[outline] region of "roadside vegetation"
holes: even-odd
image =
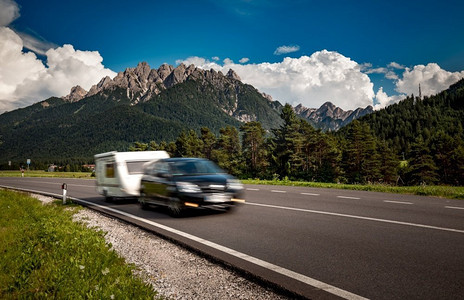
[[[245,184],[281,185],[288,186],[296,186],[320,188],[331,188],[352,190],[369,191],[390,193],[405,194],[440,197],[454,199],[464,199],[464,187],[446,186],[429,186],[425,185],[419,186],[393,186],[382,184],[371,184],[367,185],[353,184],[321,183],[317,182],[294,181],[286,180],[270,180],[248,179],[241,181]]]
[[[72,215],[79,207],[67,205],[72,209],[66,209],[57,201],[49,205],[43,205],[35,199],[23,193],[0,190],[0,299],[9,299],[56,298],[67,299],[153,299],[158,296],[154,290],[140,279],[133,275],[134,266],[126,264],[124,260],[117,255],[105,241],[103,232],[89,229],[82,224],[72,221]]]

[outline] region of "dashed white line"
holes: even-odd
[[[410,205],[415,204],[410,202],[397,201],[387,200],[382,201],[388,203],[401,204]]]
[[[356,197],[342,196],[337,196],[337,198],[348,199],[360,200],[361,198]]]
[[[379,222],[409,226],[422,228],[438,230],[452,232],[464,234],[464,230],[427,225],[423,224],[413,223],[398,221],[383,219],[368,217],[359,216],[346,214],[337,213],[322,211],[313,210],[296,208],[280,206],[263,204],[257,203],[246,202],[247,205],[251,205],[263,207],[273,208],[287,210],[304,212],[317,214],[334,216],[350,218],[364,220]]]
[[[253,188],[246,188],[246,190],[253,191],[258,191],[261,189]]]
[[[451,209],[464,210],[464,207],[457,207],[449,206],[445,206],[445,208]]]
[[[271,192],[276,193],[286,193],[286,191],[278,190],[271,190]]]
[[[320,196],[320,194],[310,193],[299,193],[303,195],[314,196]]]

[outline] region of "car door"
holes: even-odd
[[[169,194],[171,183],[171,178],[168,164],[165,162],[156,162],[150,170],[150,174],[144,182],[144,188],[147,199],[148,198],[152,201],[158,203],[165,203],[169,198]]]

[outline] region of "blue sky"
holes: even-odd
[[[43,69],[34,61],[37,71],[11,83],[9,93],[0,91],[0,101],[8,102],[3,111],[43,99],[35,98],[23,88],[25,81],[36,80],[37,86],[42,85],[37,97],[55,93],[59,96],[64,93],[50,81],[37,81],[40,72],[59,78],[68,77],[62,87],[76,83],[89,90],[90,79],[81,80],[78,72],[84,68],[71,68],[60,64],[71,56],[82,57],[88,53],[100,63],[90,63],[100,72],[84,72],[94,74],[96,83],[102,74],[112,75],[145,60],[154,69],[163,64],[194,63],[200,67],[227,71],[231,66],[244,81],[251,84],[282,102],[301,103],[309,107],[316,107],[328,100],[346,109],[372,104],[383,107],[417,91],[420,82],[424,94],[433,94],[444,89],[464,76],[464,34],[463,1],[292,1],[249,0],[151,1],[134,0],[130,1],[26,1],[0,0],[2,7],[18,6],[15,17],[0,15],[2,26],[11,30],[23,40],[22,54],[12,57],[21,62],[32,48],[37,59],[43,61]],[[55,58],[58,62],[53,63],[49,49],[56,49]],[[4,79],[8,74],[3,67],[0,72]],[[72,49],[64,50],[64,45],[71,45]],[[17,66],[19,71],[26,66]]]

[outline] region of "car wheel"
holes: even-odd
[[[183,208],[179,200],[177,199],[171,199],[169,202],[168,207],[169,216],[170,215],[173,217],[181,217],[183,212]]]
[[[142,192],[140,192],[140,197],[138,199],[139,204],[140,202],[141,208],[145,210],[149,208],[149,204],[145,201],[145,194]]]

